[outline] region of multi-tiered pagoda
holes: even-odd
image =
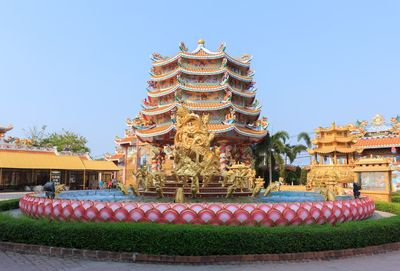
[[[152,55],[152,67],[150,71],[150,78],[147,89],[147,95],[142,104],[143,108],[134,119],[128,119],[127,123],[134,131],[140,142],[146,142],[154,147],[162,148],[173,145],[176,126],[176,111],[178,107],[183,107],[199,115],[208,115],[209,123],[208,130],[216,135],[212,145],[220,147],[222,166],[234,162],[250,163],[252,158],[250,146],[263,138],[267,133],[267,118],[260,118],[261,107],[256,98],[256,90],[253,79],[254,73],[250,68],[251,55],[246,55],[236,58],[232,57],[225,52],[225,44],[221,44],[216,51],[211,51],[206,48],[204,40],[199,40],[197,48],[190,52],[183,42],[179,46],[180,52],[171,57],[166,57],[156,53]]]

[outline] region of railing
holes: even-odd
[[[47,152],[56,152],[56,148],[54,147],[38,147],[23,145],[14,144],[6,143],[0,143],[0,150],[20,150],[24,151],[24,150],[28,151]]]

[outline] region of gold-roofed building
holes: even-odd
[[[352,170],[354,166],[354,162],[356,158],[356,154],[363,150],[353,147],[357,140],[356,140],[349,125],[343,126],[337,126],[334,122],[329,128],[319,128],[315,130],[316,137],[312,142],[315,147],[309,150],[309,153],[314,156],[310,168],[307,179],[307,188],[311,189],[324,187],[328,184],[325,182],[340,184],[345,187],[354,181],[354,174]]]

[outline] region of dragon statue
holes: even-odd
[[[395,116],[397,117],[392,117],[391,120],[392,125],[394,130],[397,131],[399,131],[400,133],[400,115]]]
[[[188,50],[188,49],[184,43],[183,40],[181,43],[180,41],[179,48],[182,52],[187,52]]]
[[[226,43],[224,42],[222,43],[221,43],[219,47],[217,49],[218,52],[224,52],[226,48]]]
[[[178,108],[176,115],[176,132],[174,140],[175,147],[174,152],[175,173],[178,179],[185,183],[191,178],[191,185],[192,195],[195,196],[199,190],[199,177],[205,175],[209,175],[207,176],[220,174],[220,162],[217,148],[211,148],[211,143],[214,138],[214,134],[209,132],[207,127],[209,119],[208,115],[199,116],[199,115],[192,113],[186,108],[182,106]]]
[[[151,57],[151,60],[156,62],[158,61],[162,61],[168,59],[168,57],[163,56],[158,53],[153,53]]]
[[[267,196],[272,192],[280,191],[280,188],[283,183],[281,181],[277,181],[275,182],[271,182],[273,183],[269,184],[267,188],[266,188],[264,193],[263,196]]]

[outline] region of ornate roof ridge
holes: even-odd
[[[216,51],[212,51],[208,49],[204,46],[204,41],[200,40],[202,41],[198,43],[198,46],[192,51],[190,53],[182,41],[179,47],[181,51],[171,57],[160,56],[162,55],[154,52],[151,58],[153,61],[152,66],[162,66],[173,62],[181,57],[194,58],[204,59],[211,58],[215,58],[226,57],[230,61],[237,65],[244,67],[249,67],[252,58],[250,55],[246,54],[238,58],[233,57],[227,54],[225,51],[226,46],[223,42]]]
[[[260,138],[264,137],[268,132],[267,130],[255,130],[239,126],[235,124],[208,124],[208,129],[213,132],[218,134],[219,133],[225,133],[233,130],[242,135],[245,136]],[[168,133],[176,128],[174,124],[159,126],[144,130],[137,130],[136,132],[137,136],[145,138],[147,137],[151,137],[164,135]]]
[[[252,82],[253,80],[254,71],[249,75],[244,76],[237,73],[231,69],[224,67],[215,68],[213,71],[208,71],[192,70],[185,68],[187,67],[182,67],[178,66],[177,68],[167,73],[160,75],[156,75],[152,73],[151,72],[151,76],[150,80],[152,81],[156,81],[157,82],[169,79],[181,73],[192,75],[214,75],[223,73],[227,73],[235,79],[247,82]]]
[[[257,116],[261,113],[261,108],[252,109],[244,107],[242,107],[231,102],[225,102],[227,103],[219,102],[207,102],[202,101],[202,102],[197,103],[191,102],[182,104],[184,106],[191,110],[203,111],[207,111],[207,109],[210,111],[223,109],[231,107],[236,111],[243,114],[248,115]],[[177,102],[150,109],[144,109],[140,112],[147,116],[159,115],[167,112],[175,108],[178,104]]]

